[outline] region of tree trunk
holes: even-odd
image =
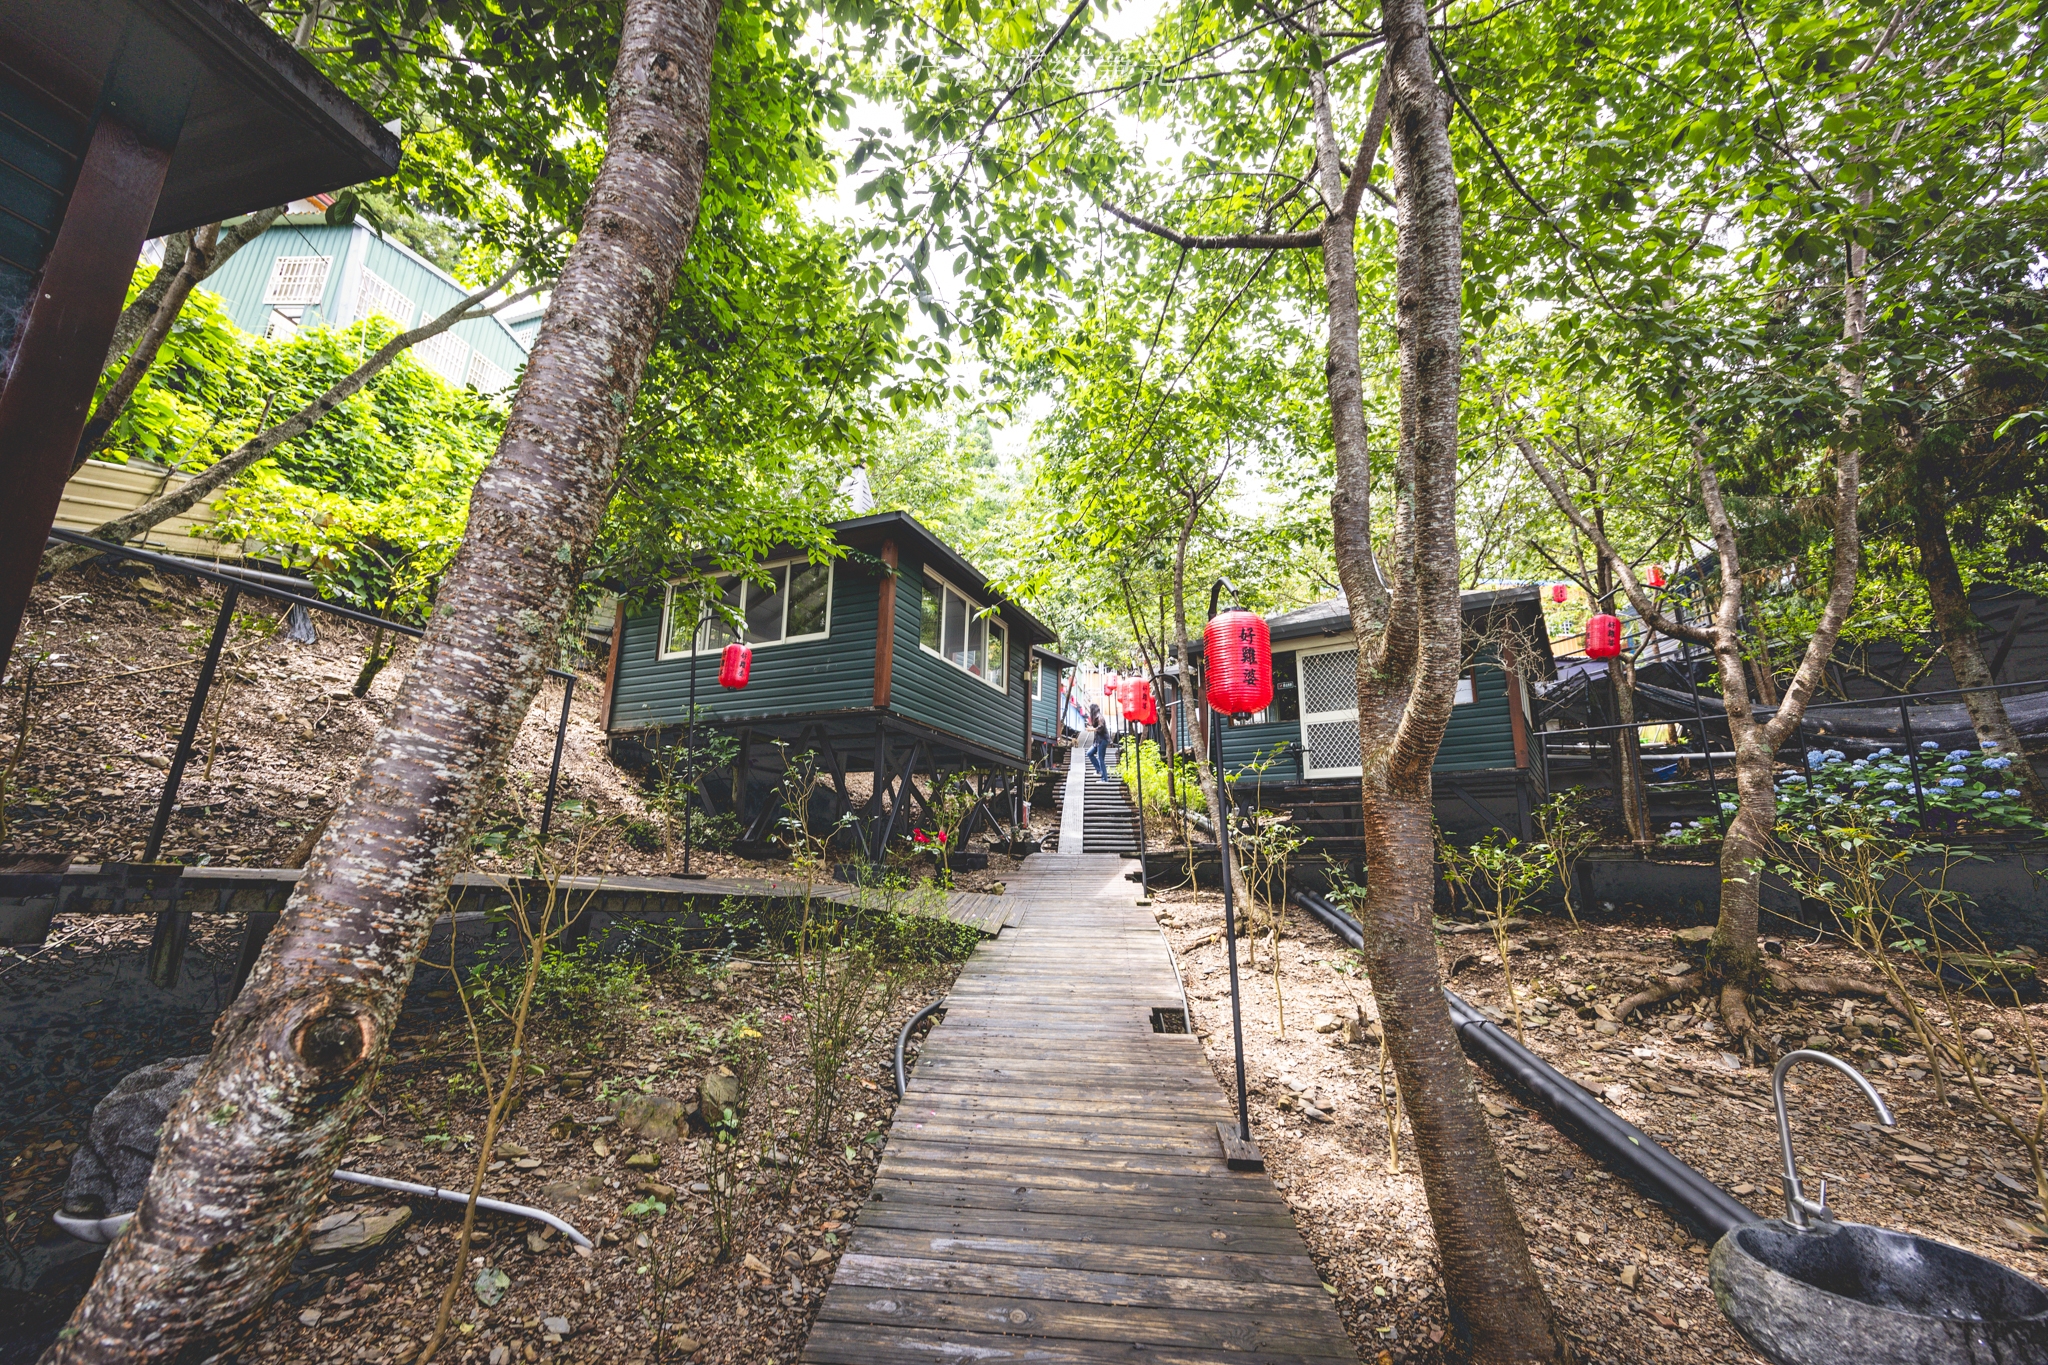
[[[1396,0],[1384,9],[1389,46],[1382,86],[1389,115],[1397,210],[1396,285],[1401,427],[1395,474],[1396,506],[1391,593],[1373,552],[1368,451],[1361,394],[1355,384],[1358,312],[1351,216],[1339,213],[1325,223],[1323,249],[1331,332],[1330,391],[1338,475],[1333,507],[1337,560],[1357,637],[1363,828],[1366,845],[1365,954],[1402,1100],[1412,1125],[1450,1308],[1476,1363],[1560,1361],[1567,1358],[1448,1014],[1431,924],[1436,876],[1431,768],[1450,716],[1462,655],[1455,508],[1461,369],[1461,222],[1444,103],[1428,57],[1426,0]],[[1336,147],[1327,91],[1319,72],[1313,75],[1325,201],[1334,205]],[[1369,170],[1375,126],[1351,188]]]
[[[1625,651],[1612,661],[1617,723],[1623,727],[1616,732],[1616,778],[1622,798],[1622,807],[1630,841],[1640,847],[1647,847],[1652,840],[1634,705],[1634,678],[1632,662]]]
[[[1959,688],[1984,688],[1988,690],[1966,692],[1963,699],[1978,740],[1995,745],[1997,752],[2014,760],[2006,776],[2037,814],[2048,814],[2048,796],[2011,725],[2001,694],[1990,689],[1996,681],[1983,654],[1977,622],[1972,614],[1950,541],[1944,477],[1922,459],[1915,459],[1911,472],[1915,542],[1935,624]]]
[[[403,689],[242,992],[216,1026],[216,1047],[196,1083],[169,1117],[149,1189],[46,1362],[195,1361],[240,1349],[307,1236],[378,1064],[446,884],[548,665],[603,509],[638,384],[696,217],[706,158],[710,74],[718,0],[625,0],[603,165],[495,457],[474,492],[467,534]]]

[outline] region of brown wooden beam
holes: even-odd
[[[122,122],[102,115],[81,163],[77,180],[22,325],[13,359],[0,382],[0,487],[8,491],[0,501],[0,675],[5,673],[91,403],[92,395],[163,184],[171,153],[147,144]]]
[[[890,705],[892,687],[896,592],[896,572],[899,562],[899,552],[892,538],[883,542],[879,555],[888,570],[879,583],[873,689],[873,706],[878,709]]]

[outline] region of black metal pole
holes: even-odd
[[[689,713],[686,724],[686,789],[684,801],[684,856],[683,875],[690,876],[692,867],[692,799],[694,784],[694,730],[697,706],[697,654],[698,636],[702,628],[703,609],[700,604],[698,622],[693,632],[690,649],[688,703]]]
[[[1140,725],[1135,733],[1134,751],[1136,764],[1137,810],[1139,837],[1139,854],[1141,881],[1141,893],[1140,904],[1148,904],[1150,900],[1147,863],[1148,851],[1148,839],[1146,831],[1143,780],[1143,764],[1144,727]]]
[[[1902,700],[1899,708],[1902,727],[1903,745],[1906,751],[1913,780],[1914,791],[1921,829],[1925,828],[1927,817],[1923,788],[1918,764],[1917,751],[1913,737],[1908,704]]]
[[[228,586],[224,590],[215,625],[189,707],[184,727],[173,756],[154,821],[145,844],[142,861],[148,863],[157,860],[188,761],[194,750],[196,737],[227,637],[232,627],[233,615],[240,593],[240,587]]]
[[[1239,1135],[1245,1141],[1250,1142],[1244,1049],[1242,1035],[1238,964],[1235,950],[1234,902],[1230,864],[1228,825],[1228,806],[1217,811],[1216,828],[1226,921],[1226,942],[1229,967]],[[1222,719],[1220,711],[1211,706],[1211,751],[1220,756],[1222,739]],[[1224,805],[1222,767],[1219,759],[1217,764],[1219,805]]]
[[[566,682],[549,777],[539,829],[539,842],[544,845],[549,835],[551,820],[557,797],[559,778],[576,679],[572,674]]]
[[[1720,810],[1719,789],[1713,761],[1711,737],[1708,731],[1693,669],[1693,662],[1690,642],[1680,641],[1689,691],[1700,732],[1702,753],[1716,813]],[[1681,626],[1685,624],[1684,600],[1681,595],[1675,603],[1677,620]]]

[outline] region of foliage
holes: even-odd
[[[584,938],[565,951],[553,937],[544,944],[535,963],[510,957],[505,950],[514,936],[514,927],[509,924],[498,931],[484,955],[484,961],[471,969],[465,993],[483,1010],[506,1017],[530,970],[532,974],[532,1008],[545,1018],[566,1025],[598,1025],[637,1004],[646,992],[647,972],[643,963],[595,939]]]
[[[1541,839],[1534,849],[1548,857],[1551,875],[1555,876],[1562,886],[1564,907],[1575,928],[1577,923],[1574,905],[1575,868],[1580,857],[1599,842],[1599,831],[1582,816],[1589,795],[1581,788],[1561,788],[1537,806],[1534,816]]]
[[[1518,1039],[1523,1029],[1519,998],[1514,982],[1508,939],[1508,923],[1527,903],[1531,895],[1552,874],[1553,854],[1541,845],[1526,846],[1517,838],[1495,829],[1471,846],[1462,848],[1447,839],[1439,839],[1439,859],[1454,887],[1463,892],[1491,923]]]

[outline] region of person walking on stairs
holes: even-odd
[[[1108,746],[1108,735],[1107,722],[1098,705],[1090,705],[1089,720],[1092,730],[1086,753],[1088,761],[1092,764],[1099,779],[1107,781],[1105,758]]]

